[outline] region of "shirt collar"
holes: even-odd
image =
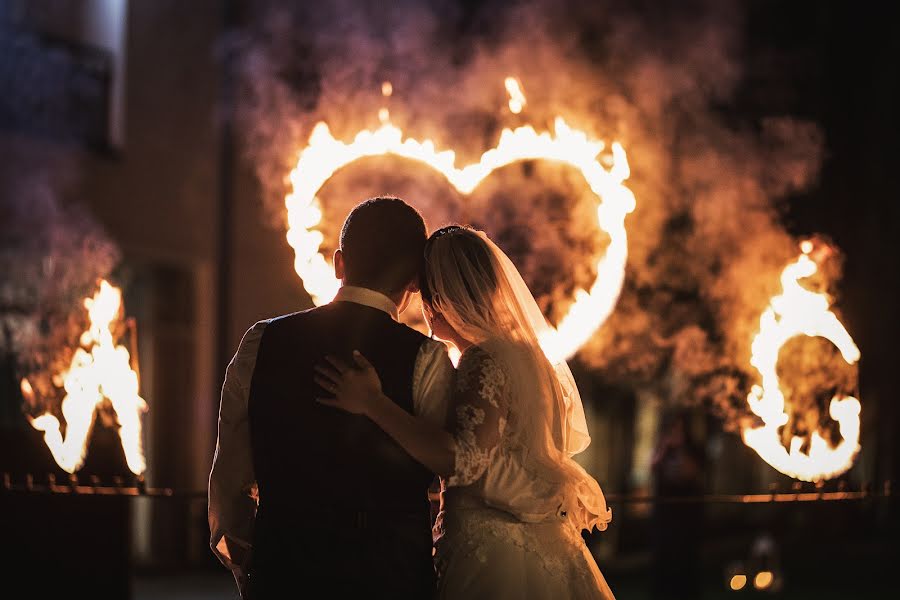
[[[334,301],[341,301],[350,302],[373,308],[384,312],[391,316],[394,320],[399,320],[399,315],[398,308],[392,300],[382,293],[367,288],[345,285],[340,287],[335,297]]]

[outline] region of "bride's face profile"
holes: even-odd
[[[495,295],[498,283],[498,276],[491,262],[490,249],[476,231],[460,226],[449,226],[434,232],[425,247],[426,264],[421,287],[423,303],[423,314],[434,336],[452,343],[462,352],[475,341],[494,337],[499,320],[494,313]]]
[[[433,306],[423,299],[422,306],[422,312],[425,320],[430,330],[435,337],[439,339],[451,342],[458,346],[457,339],[459,337],[457,333],[449,324],[440,312],[436,311]]]

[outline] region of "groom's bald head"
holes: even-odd
[[[344,283],[377,290],[390,295],[402,290],[417,278],[427,237],[425,222],[417,210],[399,198],[386,196],[367,199],[355,207],[344,222],[340,236],[340,249],[343,257]]]

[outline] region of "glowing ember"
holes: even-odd
[[[562,162],[579,170],[598,199],[598,225],[610,238],[609,246],[597,265],[597,278],[589,290],[577,290],[574,302],[553,333],[541,342],[550,359],[555,361],[572,356],[604,322],[617,302],[622,286],[627,255],[627,238],[624,219],[635,207],[634,195],[623,183],[630,173],[624,149],[617,143],[612,144],[612,166],[607,170],[596,159],[605,146],[604,142],[590,139],[586,133],[569,127],[561,117],[556,117],[553,132],[538,133],[530,126],[502,130],[498,145],[483,154],[479,162],[460,168],[455,167],[455,153],[449,150],[437,151],[433,141],[404,138],[404,132],[387,121],[378,130],[361,130],[350,143],[335,140],[325,122],[317,123],[290,176],[293,190],[286,198],[288,224],[287,241],[295,251],[295,269],[317,306],[329,302],[334,296],[340,283],[334,276],[333,268],[319,251],[324,236],[316,229],[322,218],[321,204],[315,195],[336,171],[360,158],[387,155],[394,155],[420,162],[438,171],[461,193],[469,194],[494,170],[522,160],[546,160]]]
[[[513,77],[507,77],[505,80],[505,86],[510,98],[508,104],[511,112],[515,114],[521,113],[526,103],[526,99],[519,83],[517,79]]]
[[[44,432],[44,438],[57,464],[70,473],[75,472],[83,463],[97,405],[106,397],[115,411],[120,425],[119,433],[129,469],[136,474],[142,474],[146,467],[141,438],[141,414],[147,410],[147,404],[138,394],[139,383],[137,375],[130,365],[130,355],[125,347],[116,343],[113,337],[113,325],[119,318],[122,303],[121,290],[102,280],[98,291],[93,298],[86,298],[84,304],[89,314],[90,326],[81,336],[81,347],[76,350],[67,372],[61,374],[66,392],[61,408],[66,424],[65,439],[61,434],[59,420],[51,414],[46,413],[31,420],[33,427]],[[22,384],[23,392],[32,388],[24,378]]]
[[[860,403],[856,398],[835,396],[830,403],[829,414],[838,424],[842,441],[835,447],[831,447],[818,431],[812,433],[808,454],[801,452],[804,438],[793,436],[788,451],[780,441],[779,429],[789,421],[784,409],[785,401],[776,371],[779,349],[794,336],[820,336],[830,341],[836,346],[847,363],[854,364],[860,359],[860,352],[843,325],[829,308],[830,302],[826,295],[805,289],[798,281],[817,273],[818,266],[811,256],[813,244],[807,240],[801,246],[802,253],[798,259],[786,267],[781,276],[783,294],[772,298],[771,303],[760,319],[760,330],[753,341],[751,363],[760,373],[763,384],[753,386],[748,401],[752,411],[762,419],[764,425],[757,427],[748,426],[743,429],[743,441],[778,471],[800,480],[813,481],[832,478],[849,470],[859,449],[860,421]]]

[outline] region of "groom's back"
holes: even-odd
[[[361,575],[360,569],[387,559],[381,570],[407,571],[412,579],[430,577],[430,514],[426,491],[434,476],[367,418],[321,405],[314,400],[327,394],[314,383],[314,367],[324,362],[326,354],[349,360],[354,349],[362,352],[377,369],[385,394],[404,409],[413,413],[413,377],[417,354],[426,337],[398,322],[378,309],[349,302],[336,302],[311,310],[274,319],[264,328],[249,394],[249,415],[253,461],[260,497],[254,541],[256,559],[274,568],[276,563],[302,561],[309,569],[339,569],[332,577],[352,586],[348,578]],[[379,586],[369,573],[367,585]]]
[[[409,412],[413,412],[412,382],[416,357],[425,336],[395,321],[382,311],[350,302],[335,302],[319,308],[274,319],[265,328],[258,354],[250,392],[249,411],[255,472],[263,501],[271,500],[273,505],[285,500],[293,505],[324,502],[331,506],[354,508],[404,507],[421,506],[433,476],[366,417],[348,414],[315,402],[316,398],[328,395],[313,382],[314,366],[324,364],[325,355],[338,356],[349,363],[353,349],[362,352],[377,369],[386,395]]]

